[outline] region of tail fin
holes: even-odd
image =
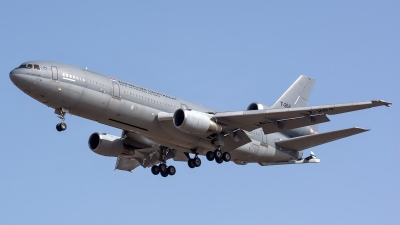
[[[301,75],[286,91],[271,107],[272,108],[287,108],[302,107],[306,106],[313,87],[315,82],[315,79],[302,75]]]

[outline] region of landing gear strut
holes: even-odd
[[[63,108],[59,108],[55,110],[55,113],[59,115],[59,116],[57,117],[61,119],[61,123],[58,123],[56,126],[57,131],[61,132],[62,131],[66,130],[67,128],[67,126],[65,122],[63,121],[65,121],[65,117],[66,113],[70,112],[68,110],[68,109]]]
[[[159,161],[162,162],[158,165],[153,165],[151,169],[151,172],[155,175],[161,174],[162,177],[166,177],[169,175],[173,176],[176,172],[176,168],[173,166],[167,166],[166,163],[166,156],[168,152],[167,149],[169,148],[161,146],[163,147],[160,147],[160,152],[159,150],[160,156]]]
[[[231,154],[228,152],[221,153],[223,152],[218,148],[213,152],[214,151],[210,151],[206,153],[206,157],[209,161],[213,161],[215,158],[215,161],[219,164],[221,164],[223,161],[228,162],[231,160]]]

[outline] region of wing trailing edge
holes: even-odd
[[[353,127],[355,128],[351,128],[339,130],[323,133],[293,138],[279,141],[276,141],[275,144],[280,147],[291,150],[300,151],[323,144],[340,139],[361,133],[368,131],[370,130],[362,128],[357,127]]]

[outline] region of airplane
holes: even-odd
[[[68,113],[123,130],[121,136],[97,132],[90,135],[87,146],[94,152],[103,156],[116,157],[115,169],[132,172],[137,167],[151,168],[152,174],[164,177],[175,175],[176,171],[174,165],[167,166],[167,159],[186,162],[191,169],[201,166],[200,156],[206,156],[207,160],[214,161],[219,164],[231,161],[239,165],[245,165],[249,163],[257,163],[262,166],[315,163],[321,162],[313,152],[303,159],[303,150],[343,138],[368,131],[368,129],[355,127],[318,134],[318,124],[330,121],[327,115],[333,115],[380,106],[391,106],[390,102],[379,100],[341,104],[313,106],[306,106],[316,79],[301,75],[271,107],[257,102],[250,103],[246,110],[238,111],[219,111],[172,96],[82,68],[62,63],[49,61],[27,61],[11,71],[9,75],[12,82],[21,90],[34,99],[54,109],[61,121],[56,126],[57,132],[67,130],[65,119]]]

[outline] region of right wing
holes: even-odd
[[[305,107],[276,109],[255,110],[228,112],[216,112],[213,118],[218,124],[222,125],[224,130],[233,130],[237,129],[252,130],[262,127],[264,134],[271,133],[312,125],[329,121],[326,115],[334,115],[359,110],[386,105],[384,106],[390,107],[391,103],[379,100],[373,100],[373,101],[353,103]]]
[[[159,154],[160,145],[138,134],[132,132],[126,131],[122,131],[123,144],[129,148],[135,149],[132,151],[128,151],[118,156],[116,162],[115,169],[128,171],[131,172],[139,166],[146,167],[150,167],[158,163],[159,163],[160,153]],[[174,161],[187,161],[187,157],[182,151],[178,151],[174,149],[170,149],[166,156],[166,160],[173,158]]]

